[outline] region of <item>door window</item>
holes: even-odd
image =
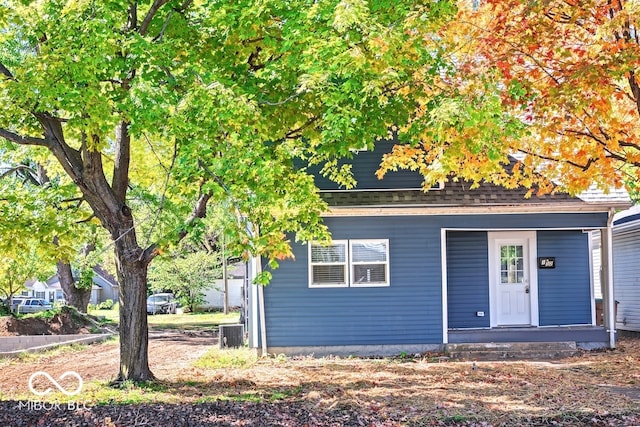
[[[520,245],[502,245],[500,253],[501,277],[501,283],[508,284],[523,283],[525,275],[524,272],[524,262],[523,247]]]

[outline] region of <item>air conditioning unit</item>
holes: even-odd
[[[230,324],[226,325],[219,325],[220,348],[236,348],[244,346],[244,324]]]

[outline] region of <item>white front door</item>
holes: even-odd
[[[532,293],[537,291],[535,274],[531,274],[535,258],[535,232],[490,232],[489,237],[489,250],[491,298],[491,326],[527,326],[537,323],[537,319],[532,319]]]

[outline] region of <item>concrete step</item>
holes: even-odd
[[[451,359],[466,360],[490,360],[543,359],[554,359],[575,356],[579,351],[575,341],[567,341],[563,342],[516,342],[494,343],[463,343],[447,344],[445,351]]]

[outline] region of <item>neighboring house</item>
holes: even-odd
[[[228,305],[233,308],[240,307],[244,307],[243,301],[246,266],[243,262],[238,264],[230,265],[228,269],[227,284],[229,293],[228,298]],[[220,309],[224,308],[224,279],[218,279],[211,288],[205,290],[205,301],[202,306],[203,309]]]
[[[615,329],[596,326],[590,239],[590,230],[602,230],[605,237],[611,233],[611,220],[615,209],[625,209],[631,206],[626,193],[615,191],[605,194],[592,190],[576,198],[563,194],[525,197],[525,189],[508,190],[485,182],[473,190],[467,182],[447,182],[426,192],[421,190],[422,178],[414,171],[393,172],[380,181],[374,175],[383,153],[391,149],[391,143],[379,143],[374,151],[361,151],[353,158],[353,170],[359,186],[353,190],[342,190],[324,178],[316,178],[323,199],[331,206],[324,219],[332,234],[332,246],[292,243],[295,260],[282,261],[267,288],[252,286],[250,293],[249,343],[263,352],[293,354],[331,354],[378,355],[443,350],[450,343],[571,341],[584,348],[615,347]],[[605,305],[612,286],[608,276],[603,284]],[[254,261],[250,266],[251,278],[260,271],[261,265]],[[602,261],[603,267],[610,265],[610,258]],[[606,324],[614,323],[610,315]]]
[[[95,266],[94,271],[93,282],[90,300],[90,304],[98,304],[108,299],[118,302],[118,283],[115,278],[100,266]],[[48,302],[53,303],[60,301],[67,301],[60,284],[58,276],[54,275],[45,282],[34,280],[27,281],[25,284],[26,289],[20,294],[23,296],[43,299]]]
[[[222,279],[218,279],[215,283],[213,287],[204,291],[205,295],[205,300],[201,307],[204,309],[222,309],[224,306],[224,283]],[[228,278],[228,285],[229,297],[228,301],[229,307],[240,307],[242,304],[242,288],[244,284],[244,279],[234,279]]]
[[[57,279],[57,276],[53,276],[45,282],[35,280],[30,280],[25,283],[25,290],[22,291],[20,295],[26,297],[42,299],[52,304],[60,300],[64,300],[64,294]]]
[[[613,245],[613,262],[615,299],[618,303],[616,319],[616,327],[621,330],[640,332],[640,206],[636,206],[628,210],[619,213],[614,216],[612,239]]]
[[[92,292],[92,304],[97,304],[111,299],[114,302],[118,302],[119,298],[119,285],[117,279],[103,268],[100,266],[95,266],[93,270],[94,272],[93,280],[95,285],[99,286],[99,291],[94,302]]]

